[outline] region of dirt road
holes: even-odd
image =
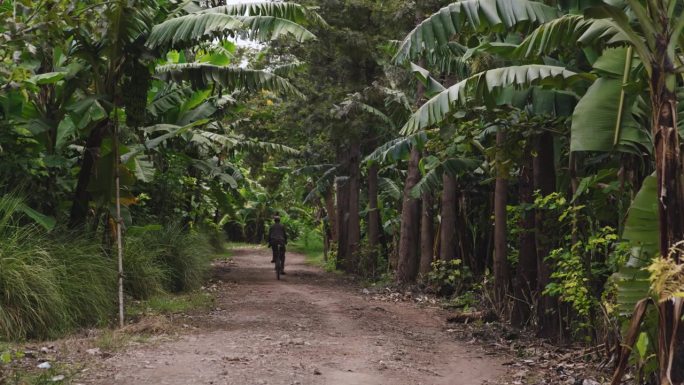
[[[235,249],[233,262],[216,264],[216,278],[223,282],[220,286],[215,310],[194,318],[192,323],[196,328],[172,341],[134,347],[108,358],[104,363],[103,378],[87,381],[94,384],[181,385],[206,384],[226,385],[277,384],[372,384],[412,385],[422,384],[475,385],[494,380],[504,372],[500,363],[484,354],[477,346],[454,341],[445,330],[444,315],[434,309],[420,309],[412,304],[375,301],[340,278],[306,265],[302,256],[289,253],[286,268],[287,274],[280,282],[276,279],[267,249]]]

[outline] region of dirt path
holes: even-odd
[[[195,318],[192,322],[198,329],[172,341],[134,347],[106,359],[100,378],[86,382],[97,384],[215,384],[219,385],[284,384],[374,384],[411,385],[422,384],[475,385],[494,380],[504,372],[500,363],[487,356],[476,346],[455,342],[445,330],[443,313],[432,309],[420,309],[411,304],[374,301],[339,278],[306,265],[302,256],[288,253],[287,274],[282,281],[277,281],[266,249],[237,249],[233,261],[216,265],[216,278],[222,281],[215,310]]]

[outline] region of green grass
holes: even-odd
[[[305,262],[310,265],[322,268],[329,272],[340,272],[336,267],[334,260],[329,258],[326,262],[324,258],[324,245],[322,236],[318,230],[306,230],[299,238],[288,245],[288,249],[291,251],[303,254],[305,257]]]
[[[103,329],[101,334],[96,338],[93,345],[103,351],[110,352],[118,351],[128,345],[129,341],[131,340],[131,336],[129,334],[121,333],[108,329]]]
[[[288,245],[290,250],[303,254],[307,257],[307,262],[315,264],[319,263],[323,261],[323,256],[324,246],[321,234],[315,230],[307,230],[297,239],[292,242]]]

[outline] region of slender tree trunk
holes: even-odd
[[[467,194],[463,191],[458,191],[457,196],[456,227],[456,235],[457,255],[463,261],[465,265],[469,267],[470,271],[476,275],[480,275],[484,272],[483,259],[479,258],[474,246],[475,240],[470,230],[469,226],[467,209],[468,205]]]
[[[325,196],[325,204],[328,221],[327,220],[331,238],[336,241],[337,239],[337,231],[338,225],[337,220],[335,198],[335,187],[333,184]]]
[[[380,231],[381,227],[380,222],[380,214],[378,208],[378,165],[374,162],[368,167],[368,229],[368,245],[371,251],[369,265],[370,271],[374,272],[377,266],[377,261],[380,244]]]
[[[419,272],[422,276],[426,276],[431,270],[431,265],[433,260],[434,242],[434,224],[433,201],[432,193],[426,193],[422,195],[422,207],[421,230],[420,241],[421,247],[419,268]]]
[[[497,149],[497,175],[495,184],[494,205],[495,228],[494,231],[494,245],[495,253],[493,263],[494,287],[497,299],[500,303],[504,300],[509,291],[509,284],[510,280],[507,256],[507,203],[508,173],[506,167],[502,165],[503,159],[502,153],[506,138],[503,130],[499,130],[496,135]]]
[[[96,163],[99,158],[101,144],[108,131],[109,121],[105,120],[92,129],[87,139],[84,149],[83,157],[78,177],[77,185],[74,193],[70,215],[69,227],[73,228],[85,225],[89,207],[90,197],[88,190],[89,185]]]
[[[360,239],[359,193],[360,189],[360,144],[356,140],[351,147],[349,166],[349,204],[348,228],[347,243],[348,241],[346,271],[349,272],[357,272],[359,267],[358,254]]]
[[[403,192],[403,197],[401,219],[400,241],[399,246],[399,257],[396,277],[398,282],[403,283],[413,282],[417,276],[418,268],[418,248],[420,225],[419,227],[420,213],[420,201],[410,196],[411,189],[418,183],[420,176],[419,164],[420,156],[419,150],[414,146],[411,151],[408,166],[408,172]]]
[[[534,189],[532,177],[532,168],[533,158],[529,147],[524,150],[519,180],[519,203],[523,208],[519,224],[521,231],[519,238],[519,258],[514,285],[514,301],[511,321],[514,326],[523,327],[531,316],[531,305],[537,289],[537,260],[534,231],[535,227],[534,213],[524,207],[533,204],[533,193]]]
[[[537,314],[539,320],[538,329],[538,335],[543,338],[558,339],[561,335],[561,321],[557,298],[541,294],[550,282],[550,277],[553,270],[551,264],[545,259],[553,248],[552,237],[557,234],[548,234],[548,229],[544,229],[544,223],[549,223],[554,218],[546,218],[545,213],[538,211],[535,218],[536,231],[535,236],[537,256],[537,290],[539,294]],[[535,189],[540,191],[543,196],[555,192],[556,182],[553,140],[552,134],[544,131],[537,139],[535,147],[537,154],[533,163],[533,176]]]
[[[336,264],[338,268],[343,268],[348,256],[348,224],[349,187],[348,178],[342,177],[338,177],[336,180],[337,212],[337,220],[338,236],[336,240],[338,248],[337,253],[337,259]]]
[[[116,237],[117,253],[118,275],[118,294],[119,316],[119,327],[123,328],[125,324],[124,299],[124,282],[123,259],[123,246],[122,233],[123,219],[121,215],[120,181],[120,161],[119,142],[118,137],[119,133],[118,126],[118,121],[115,122],[112,138],[113,140],[114,163],[113,165],[115,173],[116,225]],[[117,111],[115,107],[115,114]]]
[[[443,180],[443,188],[441,201],[440,250],[440,259],[447,261],[457,258],[456,247],[456,219],[457,211],[456,207],[457,203],[457,182],[456,177],[444,173],[442,178]]]

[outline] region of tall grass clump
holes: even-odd
[[[185,230],[179,225],[169,225],[165,227],[151,227],[150,229],[130,234],[126,237],[124,252],[125,289],[127,294],[137,299],[146,299],[164,292],[182,292],[189,291],[199,288],[206,279],[209,270],[213,248],[210,237],[203,233]]]
[[[41,338],[54,336],[68,329],[70,317],[67,312],[65,300],[59,286],[60,266],[45,246],[46,242],[45,232],[33,225],[20,225],[18,211],[21,200],[12,196],[0,196],[0,338],[7,340],[18,340],[28,338]]]
[[[63,296],[70,321],[74,326],[91,325],[103,325],[111,319],[116,310],[117,280],[116,261],[106,256],[95,239],[65,235],[52,238],[49,248],[51,253],[59,263],[60,271],[58,284]]]
[[[157,241],[160,248],[159,261],[166,266],[169,274],[167,282],[166,289],[172,292],[181,292],[194,290],[200,287],[206,279],[210,268],[211,257],[214,252],[211,237],[203,233],[192,231],[185,231],[178,225],[173,225],[165,228],[159,232]]]
[[[21,199],[14,196],[0,196],[0,341],[53,338],[79,327],[106,324],[112,320],[116,311],[117,287],[117,272],[116,259],[106,254],[96,239],[54,231],[49,232],[24,216]],[[184,231],[180,226],[154,226],[154,230],[131,234],[125,238],[124,253],[124,284],[127,295],[136,299],[147,299],[169,292],[190,291],[197,288],[205,281],[213,252],[209,236],[200,233]]]
[[[156,241],[147,233],[145,234],[126,237],[124,247],[124,289],[126,294],[136,299],[147,299],[155,295],[162,294],[169,275],[168,267],[158,261],[161,249]]]

